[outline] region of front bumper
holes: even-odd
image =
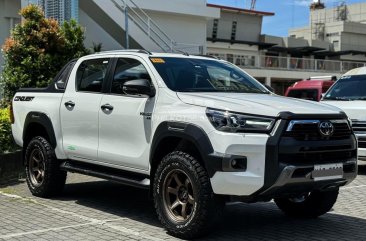
[[[230,143],[229,137],[234,134],[224,134],[216,133],[210,135],[216,135],[210,140],[215,140],[220,135],[225,136],[216,140],[220,140],[220,145],[212,143],[215,149],[221,146],[221,150],[227,156],[231,154],[242,156],[247,158],[247,170],[239,172],[232,172],[218,171],[211,179],[211,184],[215,193],[224,195],[239,196],[249,201],[268,200],[272,198],[317,190],[321,190],[338,187],[350,183],[357,175],[357,144],[356,139],[353,133],[346,139],[330,141],[329,140],[313,141],[300,141],[290,137],[283,137],[284,131],[288,124],[288,120],[281,118],[275,132],[270,135],[256,134],[236,135],[236,139],[241,141],[226,147],[221,143]],[[321,164],[329,164],[332,163],[343,163],[344,176],[341,178],[323,181],[316,181],[311,177],[314,169],[314,165]]]
[[[364,161],[366,161],[366,134],[362,133],[363,134],[359,133],[355,132],[357,133],[355,133],[358,140],[358,152],[359,160]]]

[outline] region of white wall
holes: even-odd
[[[206,18],[192,16],[188,16],[176,14],[166,13],[151,11],[147,11],[150,17],[173,39],[178,43],[188,44],[186,47],[188,53],[190,48],[189,44],[197,45],[206,46],[206,42],[207,36],[206,34],[207,22]]]
[[[187,15],[205,18],[219,18],[220,14],[220,10],[216,8],[208,7],[206,5],[206,0],[134,0],[135,3],[140,7],[146,10],[156,11],[161,12],[176,14]]]
[[[10,29],[16,24],[20,23],[20,17],[18,14],[19,11],[21,6],[21,1],[19,0],[0,0],[0,47],[2,47],[5,41],[10,35]],[[0,72],[4,63],[2,52],[0,55]]]
[[[113,38],[100,26],[93,20],[83,11],[80,8],[79,13],[79,21],[81,25],[85,28],[85,36],[86,38],[84,42],[86,47],[90,49],[93,45],[93,41],[95,44],[102,43],[102,50],[109,50],[122,49],[122,46]],[[121,36],[122,39],[125,36]]]
[[[242,13],[235,13],[222,10],[221,12],[221,16],[219,20],[218,27],[217,38],[220,39],[231,40],[232,27],[233,21],[237,21],[236,40],[247,41],[259,41],[260,36],[262,27],[262,16],[251,15]],[[212,37],[213,20],[209,20],[207,31],[208,37]]]

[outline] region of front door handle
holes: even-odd
[[[111,111],[115,108],[109,104],[105,104],[101,106],[101,109],[107,111]]]
[[[76,104],[72,101],[67,101],[69,102],[65,102],[64,105],[68,108],[73,108],[75,105]]]

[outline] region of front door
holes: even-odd
[[[99,142],[98,157],[99,161],[122,167],[144,170],[148,170],[149,166],[149,150],[151,138],[151,116],[147,116],[153,112],[155,98],[126,95],[123,91],[123,85],[126,81],[138,79],[147,79],[151,82],[151,76],[141,60],[132,57],[130,58],[119,58],[116,65],[109,94],[104,95],[101,102],[99,113]]]

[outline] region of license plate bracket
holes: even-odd
[[[314,180],[315,181],[319,181],[336,179],[343,178],[343,173],[344,175],[343,168],[343,164],[341,163],[336,163],[334,164],[328,164],[318,165],[314,165],[314,170],[312,173],[312,177]]]

